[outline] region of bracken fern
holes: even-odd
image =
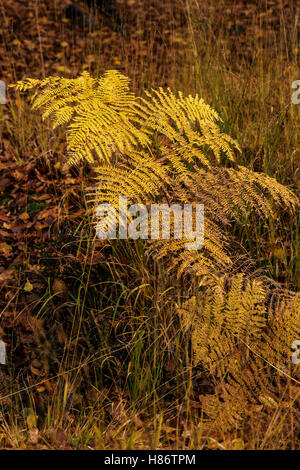
[[[274,215],[274,209],[294,212],[298,202],[295,196],[289,190],[266,175],[249,170],[236,164],[234,150],[239,150],[238,144],[229,136],[221,132],[219,125],[221,118],[212,108],[196,95],[185,97],[179,92],[177,96],[169,90],[160,89],[147,92],[145,98],[138,99],[130,92],[129,79],[117,71],[107,71],[100,79],[94,79],[85,71],[76,79],[52,77],[41,80],[28,79],[17,83],[15,87],[21,91],[36,89],[32,99],[34,109],[44,108],[43,118],[52,117],[53,126],[66,125],[67,137],[68,163],[73,164],[83,160],[95,166],[99,182],[92,197],[95,204],[110,203],[117,207],[120,195],[127,195],[129,203],[137,202],[150,203],[203,203],[205,207],[205,243],[202,252],[187,253],[184,249],[186,240],[148,241],[150,252],[159,258],[166,257],[170,271],[176,269],[179,276],[184,273],[209,274],[222,271],[223,267],[232,263],[231,256],[226,247],[230,245],[230,235],[223,229],[232,222],[241,224],[244,216],[251,212],[259,217]],[[231,168],[221,168],[226,159],[230,162]]]
[[[204,421],[210,427],[229,429],[238,425],[258,409],[276,408],[283,417],[287,407],[298,400],[298,392],[286,385],[292,383],[299,384],[299,367],[291,370],[290,349],[292,341],[300,337],[300,297],[294,294],[270,304],[268,287],[261,279],[249,279],[242,272],[226,277],[234,260],[234,253],[230,250],[233,240],[230,228],[234,225],[242,227],[248,216],[262,220],[277,217],[278,212],[294,214],[299,205],[297,198],[291,191],[267,175],[254,172],[237,164],[235,154],[240,148],[232,138],[220,131],[220,116],[198,96],[193,97],[161,89],[146,93],[144,98],[138,99],[130,91],[128,78],[116,71],[108,71],[99,79],[94,79],[86,71],[75,79],[52,77],[40,81],[28,79],[14,85],[20,91],[34,90],[33,109],[44,108],[43,116],[52,118],[54,127],[65,125],[67,134],[68,164],[77,164],[81,159],[94,166],[97,173],[97,184],[90,198],[94,204],[109,203],[117,208],[120,196],[127,196],[129,203],[197,203],[205,205],[205,243],[201,251],[185,251],[185,240],[148,240],[144,242],[149,253],[159,259],[163,258],[169,273],[175,273],[176,277],[197,275],[201,279],[196,294],[177,306],[183,333],[190,335],[193,365],[202,368],[203,373],[214,377],[215,394],[203,396]]]

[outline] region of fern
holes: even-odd
[[[190,334],[192,355],[194,365],[201,366],[202,370],[214,378],[216,394],[202,397],[203,409],[207,417],[206,424],[228,430],[238,426],[258,409],[266,410],[275,409],[284,416],[287,410],[296,403],[300,405],[297,385],[300,381],[300,368],[291,364],[291,345],[294,340],[300,338],[300,300],[299,293],[284,301],[277,302],[270,311],[267,307],[268,293],[264,284],[260,281],[249,282],[244,275],[240,274],[233,278],[231,286],[227,289],[224,283],[198,298],[193,296],[178,307],[179,318],[184,331]],[[294,381],[295,387],[286,386],[290,381]]]
[[[147,135],[139,131],[135,123],[134,105],[136,100],[134,96],[129,90],[129,79],[117,71],[108,71],[99,79],[93,78],[85,71],[77,79],[68,79],[56,77],[50,77],[40,81],[28,79],[15,85],[17,90],[26,91],[32,88],[38,88],[39,92],[33,94],[33,109],[44,108],[43,118],[52,117],[54,129],[62,124],[67,125],[67,148],[70,155],[69,164],[76,164],[81,160],[85,160],[92,164],[105,162],[109,164],[115,152],[131,151],[140,144],[145,145],[150,142]]]
[[[266,175],[255,173],[241,166],[225,169],[220,166],[223,156],[235,166],[235,150],[239,150],[238,144],[229,136],[221,132],[219,127],[220,117],[213,109],[197,96],[184,97],[182,93],[174,94],[169,90],[160,89],[147,92],[145,98],[137,99],[130,91],[128,78],[116,71],[108,71],[101,77],[95,80],[85,71],[76,79],[50,77],[40,81],[28,79],[14,85],[19,91],[36,90],[33,96],[33,109],[44,108],[43,117],[52,119],[54,128],[60,125],[67,125],[67,145],[70,165],[84,160],[96,167],[98,183],[91,197],[96,206],[102,203],[108,203],[116,207],[121,194],[127,196],[129,202],[181,204],[193,202],[205,205],[205,243],[202,251],[189,253],[185,250],[185,240],[148,241],[149,254],[166,259],[169,271],[176,271],[178,276],[185,274],[195,274],[199,276],[219,276],[232,262],[232,255],[227,248],[231,244],[227,227],[233,222],[241,224],[250,210],[259,217],[273,215],[279,207],[293,214],[298,204],[296,197],[287,189]]]
[[[231,289],[226,293],[217,290],[206,295],[197,306],[195,297],[191,298],[178,310],[184,330],[192,329],[192,348],[194,365],[201,362],[212,371],[219,367],[221,362],[224,371],[224,360],[226,365],[231,358],[231,354],[236,348],[240,341],[249,345],[250,340],[261,337],[266,321],[267,313],[265,302],[266,294],[261,283],[256,281],[249,283],[245,281],[242,273],[233,278]]]
[[[75,79],[52,77],[40,80],[27,79],[14,85],[21,92],[36,89],[32,99],[34,109],[44,108],[43,117],[52,119],[54,128],[66,125],[69,164],[77,164],[82,159],[96,168],[96,185],[90,196],[91,202],[96,205],[108,203],[117,209],[120,196],[126,196],[129,204],[140,202],[146,205],[156,203],[178,204],[197,203],[205,205],[205,243],[201,251],[187,251],[185,247],[186,239],[144,240],[147,252],[158,260],[163,259],[169,275],[198,277],[196,294],[176,306],[183,332],[190,338],[192,365],[200,367],[204,374],[213,378],[215,393],[202,399],[204,421],[208,426],[225,429],[238,428],[257,408],[283,410],[299,397],[293,390],[286,396],[288,380],[300,381],[298,367],[291,370],[290,353],[291,342],[300,337],[300,299],[298,294],[271,305],[267,285],[262,280],[250,279],[243,273],[226,276],[235,262],[235,255],[231,248],[234,240],[231,234],[233,224],[242,227],[250,213],[258,219],[275,218],[280,211],[294,215],[299,206],[299,201],[291,191],[267,175],[254,172],[237,164],[235,154],[240,148],[231,137],[221,132],[219,125],[221,120],[217,113],[198,96],[192,97],[162,89],[146,92],[144,98],[138,99],[130,91],[128,78],[116,71],[108,71],[100,79],[94,79],[86,71]]]

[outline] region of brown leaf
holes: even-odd
[[[64,281],[58,278],[55,278],[53,282],[52,289],[54,293],[60,296],[62,296],[66,294],[68,289]]]
[[[33,428],[29,430],[29,442],[33,445],[34,445],[38,444],[39,438],[39,430],[37,428]]]
[[[11,269],[6,269],[8,270],[4,270],[0,275],[0,281],[10,280],[14,279],[14,271]]]
[[[28,213],[27,212],[23,212],[19,217],[19,219],[20,219],[25,222],[28,221],[28,220],[30,217]]]
[[[0,185],[0,192],[4,192],[10,185],[11,184],[11,180],[7,178],[3,178],[2,180],[1,178]]]

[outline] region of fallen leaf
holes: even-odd
[[[39,438],[39,430],[37,428],[33,428],[29,430],[29,440],[32,445],[34,445],[38,444]]]
[[[4,270],[0,275],[0,281],[11,280],[14,278],[14,271],[11,269],[6,269],[8,270]]]
[[[55,278],[53,282],[52,289],[55,294],[60,295],[64,295],[67,291],[67,287],[64,281],[60,279],[56,278]]]
[[[28,220],[30,217],[28,213],[26,212],[22,213],[19,217],[19,219],[20,219],[25,222],[28,221]]]
[[[33,290],[33,286],[27,279],[27,281],[24,287],[24,291],[29,292],[31,292]]]

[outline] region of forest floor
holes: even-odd
[[[9,90],[6,105],[0,107],[0,336],[7,346],[7,365],[0,365],[0,447],[11,449],[81,449],[130,448],[232,449],[275,448],[279,431],[269,432],[273,415],[266,412],[263,419],[269,419],[259,438],[247,422],[244,429],[203,435],[199,424],[202,418],[199,396],[212,393],[213,384],[193,369],[193,377],[184,365],[180,371],[168,345],[172,338],[166,319],[163,352],[157,358],[150,339],[137,338],[126,329],[126,312],[133,317],[138,296],[129,296],[141,282],[141,273],[131,278],[128,258],[123,254],[124,265],[118,270],[102,251],[91,251],[90,242],[83,233],[87,226],[87,201],[85,189],[90,183],[90,174],[83,168],[65,170],[66,146],[63,130],[53,131],[48,122],[43,122],[39,113],[31,111],[29,98]],[[133,91],[138,95],[149,89],[161,86],[193,94],[197,93],[221,114],[227,133],[238,141],[242,150],[239,163],[255,171],[263,171],[300,195],[299,165],[300,161],[300,108],[291,104],[292,83],[299,78],[300,11],[297,2],[280,0],[250,1],[199,1],[118,0],[127,33],[125,37],[111,30],[108,20],[100,19],[100,29],[91,33],[58,18],[67,2],[63,0],[0,0],[0,80],[10,84],[27,77],[36,78],[59,75],[71,78],[85,70],[96,76],[115,68],[130,77]],[[265,245],[259,257],[254,246],[252,254],[257,267],[274,281],[295,292],[300,289],[299,216],[291,234],[288,227],[283,227],[277,239]],[[281,448],[295,448],[299,443],[298,428]],[[155,387],[151,381],[155,361],[160,376]],[[120,339],[123,333],[129,340]]]

